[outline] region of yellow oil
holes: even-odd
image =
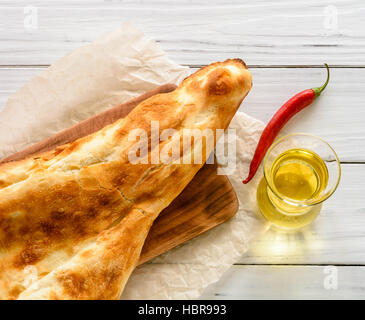
[[[271,167],[267,178],[272,188],[269,188],[264,178],[258,187],[257,197],[259,208],[264,217],[277,226],[286,229],[296,229],[305,226],[315,219],[320,210],[320,205],[306,205],[305,202],[319,198],[326,187],[328,182],[328,170],[323,160],[315,153],[309,150],[297,148],[289,150],[283,153],[276,158]],[[302,202],[299,204],[292,204],[298,202]]]

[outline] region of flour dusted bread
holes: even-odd
[[[201,167],[214,146],[214,141],[202,140],[202,163],[184,164],[180,161],[151,163],[151,154],[171,146],[175,137],[181,135],[184,129],[226,129],[241,102],[251,88],[251,76],[243,62],[239,58],[209,65],[184,80],[176,90],[170,93],[156,95],[139,104],[126,118],[119,120],[95,133],[46,153],[27,159],[0,165],[0,299],[118,299],[130,274],[136,265],[145,239],[152,224],[158,215],[185,187]],[[148,149],[147,164],[142,163],[134,164],[129,161],[128,154],[135,146],[136,142],[129,139],[129,133],[136,128],[143,129],[150,138],[152,121],[158,121],[160,133],[165,129],[175,129],[171,137]],[[192,142],[192,150],[188,150],[188,157],[199,146]],[[186,156],[186,150],[181,149],[180,157]]]

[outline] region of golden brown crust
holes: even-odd
[[[128,140],[129,131],[140,127],[150,133],[151,121],[159,121],[160,131],[172,127],[179,134],[185,129],[225,129],[251,86],[251,77],[242,60],[235,59],[209,65],[184,80],[176,90],[170,93],[156,95],[141,103],[126,117],[93,134],[36,157],[0,166],[0,284],[0,299],[117,299],[137,262],[146,236],[153,221],[158,215],[187,185],[205,161],[205,151],[211,152],[211,145],[203,142],[203,162],[199,164],[176,164],[168,163],[148,164],[131,164],[128,160],[128,153],[136,142]],[[172,139],[159,143],[158,150],[170,146]],[[148,159],[156,151],[149,149]]]

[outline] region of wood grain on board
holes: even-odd
[[[212,164],[205,164],[190,183],[184,190],[166,209],[162,211],[152,227],[150,232],[147,238],[140,257],[140,264],[145,262],[194,237],[226,221],[234,215],[238,209],[238,201],[235,193],[229,181],[226,176],[217,175],[217,163]]]

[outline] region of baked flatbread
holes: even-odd
[[[178,157],[168,161],[163,157],[155,164],[151,160],[156,153],[172,149],[174,144],[182,139],[184,129],[226,129],[240,104],[251,88],[251,76],[244,63],[238,59],[210,64],[184,80],[174,92],[156,95],[139,104],[126,118],[121,119],[97,132],[51,151],[28,159],[0,165],[0,299],[118,299],[131,273],[137,264],[143,244],[153,222],[161,211],[171,203],[192,179],[201,167],[214,147],[215,139],[207,138],[198,142],[192,141],[190,151],[181,147]],[[141,163],[132,164],[128,155],[136,148],[136,141],[132,141],[129,134],[136,128],[145,130],[150,146]],[[151,125],[152,121],[158,121],[160,134],[165,129],[173,129],[171,136],[153,145],[151,141]],[[185,164],[186,160],[198,147],[202,147],[202,163]]]

